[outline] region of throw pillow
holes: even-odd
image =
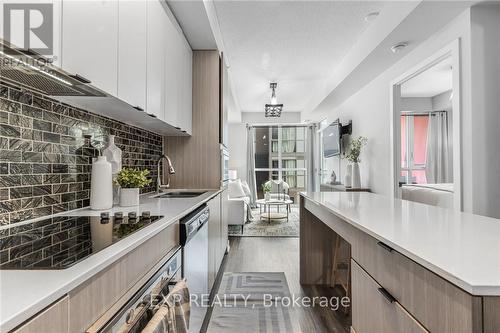
[[[245,194],[245,196],[250,197],[251,197],[251,193],[248,183],[246,181],[242,181],[241,183],[243,190]]]
[[[230,181],[228,185],[228,197],[231,198],[235,198],[244,197],[245,195],[245,193],[242,187],[241,182],[239,179],[238,180]]]

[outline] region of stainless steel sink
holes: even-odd
[[[173,192],[169,192],[158,195],[156,198],[191,198],[199,196],[207,192],[205,191],[175,191]]]

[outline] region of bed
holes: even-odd
[[[402,190],[402,199],[437,206],[444,208],[453,208],[453,193],[454,195],[453,183],[443,183],[441,184],[403,184],[401,188]]]

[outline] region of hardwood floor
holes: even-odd
[[[285,272],[291,294],[295,296],[325,296],[332,297],[341,294],[336,290],[327,287],[301,286],[299,282],[299,238],[248,237],[230,237],[230,244],[231,248],[223,265],[224,272]],[[318,305],[313,307],[294,307],[303,333],[312,332],[349,332],[350,318],[344,314],[342,310],[334,311],[328,307],[322,307]]]

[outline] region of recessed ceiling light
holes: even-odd
[[[379,15],[381,13],[377,12],[372,12],[368,14],[367,14],[364,19],[367,22],[371,22],[375,20]]]
[[[404,42],[400,42],[391,47],[391,51],[394,53],[398,53],[402,51],[402,50],[408,46],[408,43]]]

